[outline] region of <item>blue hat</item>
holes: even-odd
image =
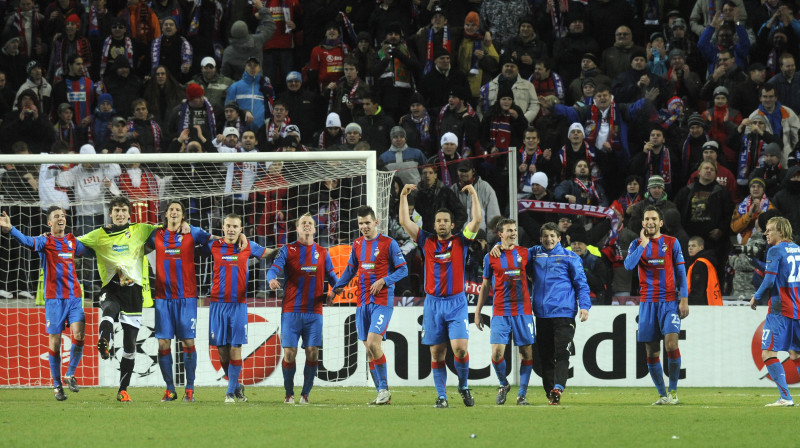
[[[302,76],[300,72],[294,71],[292,71],[287,74],[286,78],[286,82],[293,81],[298,81],[302,82]]]
[[[103,103],[103,102],[107,102],[111,104],[112,108],[114,104],[112,95],[108,93],[103,93],[98,97],[98,101],[97,104],[99,105]]]

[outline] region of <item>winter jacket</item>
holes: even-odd
[[[563,248],[559,242],[549,253],[541,246],[535,246],[529,249],[530,256],[534,258],[534,275],[532,300],[534,315],[538,318],[575,318],[579,307],[588,311],[591,307],[590,292],[588,284],[580,257],[574,253]]]

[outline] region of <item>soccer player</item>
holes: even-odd
[[[240,249],[238,241],[242,231],[242,217],[236,214],[228,214],[223,221],[223,239],[208,242],[205,246],[213,259],[213,283],[210,295],[209,318],[209,345],[217,346],[220,362],[228,378],[228,386],[225,398],[225,403],[247,402],[243,386],[238,381],[242,368],[242,345],[247,343],[248,316],[246,298],[246,288],[249,274],[248,259],[253,258],[261,259],[267,252],[265,248],[249,240],[247,245]]]
[[[463,231],[453,235],[453,213],[447,209],[439,209],[434,216],[435,235],[424,231],[410,219],[407,196],[417,186],[408,184],[403,188],[400,199],[399,218],[400,224],[423,252],[425,267],[424,287],[426,294],[424,306],[422,343],[430,346],[434,382],[438,396],[434,408],[448,408],[446,390],[446,343],[449,338],[454,355],[459,384],[458,389],[465,405],[474,407],[474,399],[468,386],[469,364],[468,346],[469,328],[467,301],[464,291],[464,269],[469,246],[479,230],[483,218],[478,195],[471,184],[462,188],[461,192],[468,192],[471,197],[471,219]]]
[[[147,245],[155,249],[156,259],[155,294],[155,335],[158,340],[158,363],[167,388],[162,398],[162,402],[177,400],[173,378],[173,365],[170,344],[175,335],[181,340],[186,372],[186,385],[183,401],[194,402],[194,384],[197,362],[195,343],[197,316],[197,291],[195,267],[195,246],[207,244],[210,238],[209,234],[198,227],[190,226],[190,233],[185,233],[183,228],[184,218],[184,207],[180,201],[174,200],[167,205],[163,226],[151,233]]]
[[[515,220],[505,218],[499,221],[495,229],[500,237],[500,257],[488,254],[484,257],[483,281],[475,312],[475,324],[479,331],[483,330],[481,311],[491,287],[494,297],[490,340],[492,351],[492,363],[500,384],[496,398],[496,404],[503,406],[510,388],[506,375],[505,349],[513,334],[514,341],[519,348],[521,359],[519,392],[517,398],[517,405],[529,405],[526,396],[533,365],[532,352],[532,345],[535,341],[534,325],[526,271],[531,257],[528,249],[516,245],[517,227]]]
[[[109,203],[112,224],[94,230],[78,238],[81,243],[95,251],[98,269],[103,285],[101,291],[100,304],[102,316],[99,326],[98,350],[102,359],[110,359],[109,347],[113,337],[113,323],[118,320],[123,328],[123,353],[120,363],[120,385],[116,399],[121,402],[132,402],[127,390],[134,369],[136,353],[135,345],[141,321],[143,303],[145,295],[149,298],[149,280],[146,272],[147,262],[144,256],[144,245],[157,226],[144,223],[130,223],[131,203],[125,196],[116,196]]]
[[[687,283],[683,257],[680,244],[676,238],[661,234],[660,230],[663,225],[663,216],[660,209],[652,205],[645,208],[643,216],[640,238],[633,241],[630,246],[624,264],[627,271],[638,267],[640,286],[640,302],[637,340],[645,343],[648,369],[660,396],[654,405],[678,405],[677,388],[681,365],[681,358],[678,344],[681,322],[689,313]],[[660,340],[663,336],[668,358],[669,376],[669,390],[665,389],[662,367],[660,361]],[[680,304],[675,300],[679,293]]]
[[[298,340],[302,336],[306,359],[304,370],[304,381],[299,404],[309,404],[308,398],[317,374],[319,348],[322,344],[322,308],[325,297],[324,283],[327,278],[328,285],[334,285],[338,282],[328,250],[315,243],[316,225],[311,213],[305,213],[296,222],[297,240],[280,248],[277,256],[267,274],[267,281],[272,290],[280,289],[281,285],[277,278],[281,271],[285,272],[286,279],[281,320],[281,339],[284,355],[282,362],[285,392],[284,404],[294,404],[294,381]]]
[[[372,208],[368,206],[361,206],[356,210],[359,229],[362,235],[353,244],[347,267],[328,295],[329,300],[341,292],[354,276],[359,275],[359,295],[356,313],[356,325],[358,337],[365,345],[369,360],[369,367],[377,392],[377,398],[368,404],[381,405],[390,404],[391,394],[388,389],[388,371],[382,345],[393,310],[394,286],[397,281],[407,276],[408,272],[406,262],[398,244],[394,239],[379,233],[377,227],[378,221]]]
[[[69,322],[72,335],[72,344],[68,369],[64,379],[70,390],[75,393],[79,392],[79,386],[74,375],[83,355],[85,318],[82,302],[83,291],[78,280],[74,262],[74,258],[91,252],[70,233],[66,233],[67,216],[65,210],[59,206],[52,206],[47,211],[47,222],[50,229],[49,235],[33,237],[24,235],[12,225],[9,217],[4,211],[0,217],[0,227],[4,233],[8,233],[24,246],[39,253],[44,274],[45,287],[44,291],[45,303],[46,329],[49,336],[49,363],[54,385],[55,400],[62,401],[68,399],[63,390],[61,371],[61,334],[64,328],[65,322]]]
[[[792,242],[792,227],[790,221],[782,217],[773,217],[767,222],[765,234],[769,247],[764,281],[751,299],[750,306],[755,311],[758,301],[768,294],[770,298],[770,306],[762,332],[762,358],[771,377],[779,389],[780,397],[776,402],[765,405],[769,407],[793,406],[793,401],[788,389],[784,368],[777,356],[777,351],[788,351],[791,359],[800,374],[800,310],[797,305],[800,301],[800,246]]]

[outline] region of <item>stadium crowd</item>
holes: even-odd
[[[612,208],[623,226],[616,228],[607,219],[525,210],[519,216],[520,244],[536,244],[542,224],[553,221],[582,259],[595,303],[608,304],[615,293],[638,290],[638,281],[621,265],[630,243],[638,237],[645,206],[653,204],[664,212],[664,233],[678,237],[690,267],[705,259],[688,277],[707,286],[717,279],[722,293],[750,298],[762,277],[765,218],[779,213],[800,230],[800,118],[800,72],[795,71],[800,49],[800,6],[789,0],[666,1],[592,0],[588,2],[517,0],[157,0],[9,1],[0,2],[3,25],[0,43],[0,144],[3,153],[109,153],[375,150],[382,168],[398,171],[392,189],[390,232],[409,259],[411,275],[421,275],[418,250],[398,222],[399,195],[406,183],[419,186],[408,202],[413,221],[430,233],[437,208],[451,208],[458,229],[471,219],[470,196],[461,189],[472,183],[480,200],[483,220],[469,256],[467,278],[479,284],[486,247],[498,240],[494,224],[509,213],[507,157],[517,160],[519,198]],[[78,201],[92,201],[107,194],[158,195],[159,178],[144,167],[36,167],[7,165],[0,180],[4,203],[41,203],[43,209],[71,195]],[[332,181],[312,189],[330,204],[314,211],[329,244],[344,227],[336,223],[343,190]],[[250,212],[266,228],[293,220],[290,194],[265,202],[273,209]],[[102,223],[103,209],[76,207],[75,232],[80,235]],[[0,280],[0,295],[33,290],[30,278],[22,287],[6,274]],[[132,221],[157,223],[156,206],[132,209]],[[421,295],[412,279],[397,290]],[[700,305],[710,296],[704,289],[689,301]],[[233,198],[256,207],[265,207],[257,198]],[[263,243],[281,243],[276,233],[267,233]],[[42,214],[32,209],[19,212],[32,217]]]

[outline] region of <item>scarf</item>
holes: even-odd
[[[180,128],[178,129],[178,133],[182,132],[184,129],[188,129],[190,126],[189,122],[191,117],[189,102],[185,99],[181,105],[179,117]],[[203,97],[204,107],[206,111],[206,117],[208,126],[212,133],[216,128],[215,118],[212,105],[207,98]]]
[[[101,37],[100,33],[98,16],[105,16],[107,11],[105,8],[98,11],[94,6],[90,6],[88,13],[89,17],[88,22],[88,36],[90,37],[97,38]]]
[[[675,109],[663,108],[658,110],[657,115],[658,121],[663,129],[667,129],[677,122],[680,115],[680,109]]]
[[[181,56],[182,68],[186,66],[191,66],[193,57],[193,50],[187,39],[177,34],[173,38],[180,39],[181,45]],[[151,46],[151,59],[152,63],[151,72],[154,74],[160,62],[160,55],[163,42],[166,36],[160,36],[154,40]]]
[[[341,101],[344,104],[360,104],[363,102],[359,99],[354,98],[356,92],[360,84],[360,78],[356,77],[352,87],[349,91],[342,96]],[[335,89],[329,91],[328,112],[329,114],[333,109],[333,105],[335,100],[334,96],[337,90]],[[343,76],[338,82],[342,89],[343,92],[346,87],[346,80]]]
[[[284,18],[285,23],[292,21],[292,10],[288,4],[287,0],[281,0],[280,3]],[[285,33],[288,34],[294,30],[288,28],[288,26],[285,26]],[[284,224],[285,227],[285,221]]]
[[[477,75],[481,72],[478,65],[479,61],[475,54],[475,50],[483,50],[483,40],[485,35],[480,29],[477,33],[473,34],[464,33],[464,40],[471,39],[473,43],[473,47],[471,55],[471,60],[470,64],[469,75]]]
[[[58,136],[58,139],[68,144],[70,151],[75,151],[79,148],[76,147],[76,127],[73,121],[69,121],[69,122],[63,125],[59,119],[59,122],[54,126]]]
[[[281,124],[279,128],[276,129],[275,121],[269,118],[265,120],[266,130],[266,135],[267,141],[272,142],[275,138],[275,136],[284,137],[286,133],[286,128],[290,123],[290,118],[287,116]]]
[[[408,69],[396,56],[387,67],[385,72],[379,77],[384,78],[392,78],[393,83],[393,87],[411,88],[412,76],[411,72]],[[393,52],[399,52],[407,57],[411,57],[407,47],[403,42],[394,48]],[[389,56],[382,49],[377,52],[381,60]]]
[[[282,213],[278,213],[273,224],[273,228],[275,241],[277,247],[279,248],[285,245],[287,240],[287,227],[286,222]]]
[[[622,214],[624,215],[628,207],[641,201],[643,197],[637,192],[632,198],[630,193],[626,193],[625,195],[621,196],[618,200],[622,208]]]
[[[114,40],[112,36],[110,36],[105,39],[103,46],[101,60],[100,77],[104,75],[109,59],[111,46]],[[134,67],[133,49],[132,40],[126,36],[123,39],[125,51],[125,55],[128,60],[130,66]]]
[[[418,131],[420,138],[420,145],[424,148],[429,147],[431,141],[430,124],[430,116],[427,110],[424,110],[423,116],[419,118],[412,117],[414,116],[409,114],[409,117],[416,127]]]
[[[154,120],[142,120],[146,126],[149,126],[153,137],[153,141],[154,151],[157,153],[161,152],[161,129],[158,123]],[[129,120],[127,126],[130,132],[135,132],[135,124],[134,120]],[[244,129],[239,128],[240,136]]]
[[[547,4],[550,15],[551,23],[553,31],[553,35],[556,39],[561,38],[567,35],[568,31],[567,27],[564,24],[564,15],[568,10],[568,0],[560,0],[557,4],[555,0],[547,0]]]
[[[489,138],[491,145],[502,151],[507,151],[511,142],[511,137],[510,114],[507,112],[500,112],[502,113],[491,120],[490,127]]]
[[[563,145],[559,151],[558,155],[561,165],[561,178],[563,179],[567,177],[566,173],[568,160],[567,159],[567,150],[572,151],[572,148],[568,149],[567,145]],[[585,159],[591,168],[593,164],[593,159],[595,155],[593,148],[584,139],[584,149]],[[538,151],[541,153],[541,150]]]
[[[747,186],[749,183],[749,176],[755,168],[761,165],[764,153],[763,153],[766,143],[761,138],[750,138],[754,133],[749,134],[743,134],[741,142],[741,150],[739,157],[737,176],[737,184],[741,186]]]
[[[452,181],[447,164],[447,160],[446,156],[440,147],[438,154],[438,160],[440,164],[442,182],[446,187],[450,187],[452,185]],[[461,158],[455,153],[455,160],[459,160]]]
[[[688,135],[682,147],[681,157],[682,161],[682,176],[685,180],[688,178],[690,167],[690,152],[691,146],[690,141],[692,137]],[[703,136],[706,142],[709,140],[708,134],[704,133]]]
[[[340,207],[339,200],[332,197],[329,202],[328,219],[328,228],[329,238],[332,244],[337,244],[338,242],[339,213]]]
[[[671,184],[671,167],[670,152],[666,146],[662,146],[661,153],[656,157],[660,157],[660,172],[654,172],[653,165],[653,152],[649,150],[647,157],[648,179],[654,175],[659,175],[664,179],[665,187],[668,191]]]
[[[602,122],[605,122],[605,118],[602,118],[602,114],[598,107],[593,104],[590,110],[590,119],[585,128],[587,136],[586,141],[592,148],[595,148]],[[612,101],[607,113],[609,130],[607,142],[615,149],[618,149],[615,146],[616,142],[614,142],[616,115],[616,110],[615,103]]]
[[[428,74],[433,67],[434,62],[434,37],[435,33],[432,25],[428,31],[426,50],[426,60],[423,74]],[[451,43],[449,39],[449,26],[445,25],[442,30],[443,34],[442,39],[442,46],[446,49],[448,53],[451,53]]]
[[[707,114],[707,117],[711,118],[711,127],[709,134],[714,138],[722,142],[724,142],[727,135],[727,130],[725,127],[725,119],[728,115],[728,105],[721,107],[714,106],[710,114]]]
[[[542,151],[538,146],[532,154],[527,153],[524,146],[519,151],[519,165],[525,164],[529,167],[535,164],[538,158],[542,153]],[[533,175],[528,168],[522,175],[521,173],[519,184],[519,191],[527,192],[531,192],[531,179]]]
[[[347,15],[343,11],[339,11],[339,15],[341,18],[344,28],[348,33],[348,34],[351,39],[351,41],[357,43],[358,41],[357,34],[355,31],[354,27],[351,22]]]
[[[749,209],[752,204],[752,198],[749,194],[737,207],[737,212],[741,215],[747,214]],[[763,195],[761,198],[760,206],[753,218],[757,218],[759,214],[763,213],[767,211],[769,207],[769,201],[766,195]]]
[[[67,51],[69,43],[65,33],[62,38],[57,40],[53,44],[53,49],[50,70],[54,75],[54,84],[63,79],[63,68],[66,64],[66,58],[72,53]],[[88,39],[77,35],[74,42],[76,53],[85,61],[82,75],[88,77],[91,66],[91,49]]]
[[[461,138],[462,150],[462,157],[468,157],[471,152],[471,148],[467,146],[467,135],[465,130]],[[438,122],[440,127],[445,114],[449,108],[449,105],[445,104],[440,110],[438,116]],[[475,116],[475,111],[471,104],[466,103],[466,113],[471,117]],[[453,112],[460,117],[464,112]]]
[[[582,192],[588,194],[589,196],[586,203],[588,206],[592,201],[592,196],[595,200],[595,204],[599,204],[600,200],[599,195],[593,183],[589,181],[588,185],[586,184],[576,177],[573,180],[574,182]]]
[[[36,42],[40,37],[40,33],[39,14],[34,10],[30,11],[31,31],[31,42],[27,41],[26,32],[24,24],[23,12],[18,8],[14,15],[13,26],[11,34],[20,37],[19,49],[21,53],[27,56],[32,55],[33,48]],[[16,34],[12,31],[16,28]]]
[[[776,101],[775,108],[771,114],[764,109],[763,104],[759,104],[758,111],[767,118],[771,127],[773,135],[778,136],[782,136],[782,118],[783,120],[782,106],[780,102]]]
[[[318,142],[318,148],[323,149],[327,148],[331,145],[339,145],[345,143],[343,128],[342,131],[337,138],[331,137],[326,128],[320,135]],[[329,142],[329,138],[333,140]]]

